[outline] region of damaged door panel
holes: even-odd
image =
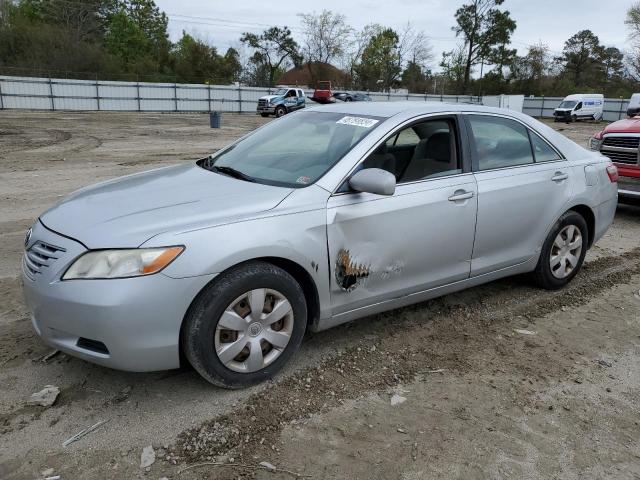
[[[331,271],[331,299],[334,315],[369,304],[387,300],[468,278],[474,239],[477,205],[476,184],[472,175],[456,175],[398,186],[395,195],[386,197],[371,194],[351,193],[331,197],[328,202],[327,225],[329,260]],[[457,194],[463,190],[474,195],[458,199]]]

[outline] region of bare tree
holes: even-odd
[[[331,64],[343,57],[348,40],[353,30],[346,22],[346,16],[324,9],[321,13],[299,14],[304,34],[302,53],[306,60],[311,77],[314,83],[318,80],[318,76],[324,69],[324,64]]]
[[[400,66],[404,67],[409,61],[423,68],[427,67],[434,59],[433,49],[430,44],[427,35],[422,31],[416,31],[409,21],[399,35],[398,51],[399,55]]]

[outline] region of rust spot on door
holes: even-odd
[[[362,281],[370,276],[370,267],[366,265],[358,263],[353,259],[349,251],[350,250],[342,249],[338,252],[336,263],[335,275],[339,286],[344,290],[348,292],[352,291],[360,285]]]

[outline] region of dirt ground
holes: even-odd
[[[22,300],[19,274],[24,232],[40,212],[73,190],[90,183],[162,165],[186,161],[203,156],[267,121],[256,116],[223,115],[223,129],[210,130],[206,115],[168,114],[43,113],[0,111],[0,240],[5,249],[0,261],[0,479],[36,479],[59,474],[62,479],[146,478],[151,479],[252,478],[277,480],[294,478],[345,479],[521,478],[525,479],[640,478],[640,208],[620,206],[610,232],[590,251],[584,270],[566,290],[554,293],[533,289],[525,278],[508,279],[407,308],[371,317],[307,338],[291,365],[272,382],[243,391],[222,391],[206,383],[190,369],[146,374],[115,372],[60,354],[43,361],[50,350],[35,336]],[[57,385],[62,392],[51,408],[27,406],[27,398],[47,385]],[[594,124],[553,125],[582,145],[600,127]],[[102,420],[107,422],[66,448],[62,441]],[[141,452],[145,446],[153,446],[157,460],[147,469],[141,468]]]

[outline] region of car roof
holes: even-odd
[[[501,109],[474,104],[434,102],[408,101],[389,101],[387,102],[367,102],[361,103],[357,102],[339,103],[327,105],[319,105],[311,108],[315,111],[323,112],[340,113],[355,115],[364,115],[388,118],[401,114],[409,114],[418,115],[443,112],[478,112],[503,114],[510,112]]]

